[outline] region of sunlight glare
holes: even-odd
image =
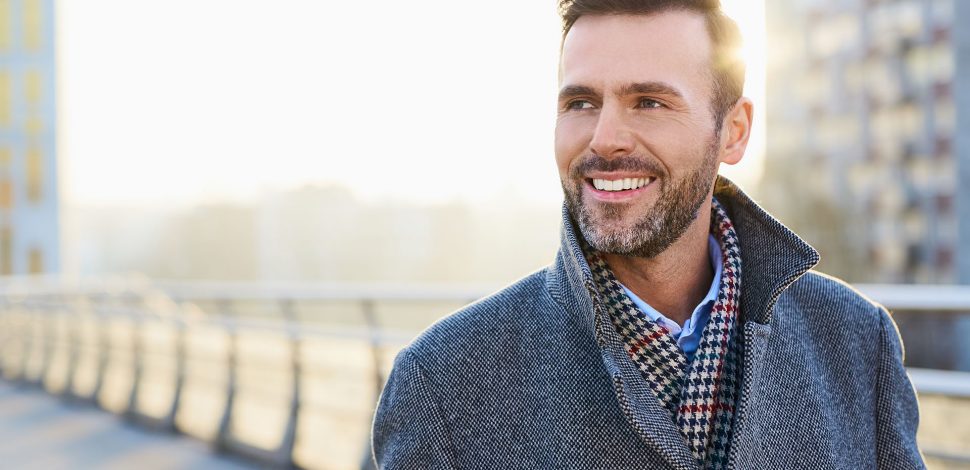
[[[552,151],[560,23],[552,4],[497,0],[488,9],[442,0],[407,6],[391,0],[375,0],[377,4],[281,1],[275,3],[177,0],[91,0],[84,2],[58,2],[59,148],[65,199],[70,204],[173,204],[260,197],[266,189],[284,190],[307,184],[340,184],[363,198],[440,202],[452,200],[525,200],[558,206],[561,194]],[[727,0],[724,7],[739,23],[747,40],[744,53],[749,65],[746,94],[756,101],[754,129],[746,157],[738,166],[721,170],[746,187],[758,179],[764,147],[764,10],[762,2]]]
[[[766,40],[765,7],[763,1],[739,0],[723,0],[722,5],[727,14],[737,22],[742,33],[744,41],[741,52],[747,66],[745,95],[754,101],[754,119],[752,133],[744,159],[736,166],[721,166],[721,173],[737,182],[748,191],[754,190],[763,172],[763,164],[765,156],[766,122],[765,110],[766,92],[766,55],[765,46]]]

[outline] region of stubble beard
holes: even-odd
[[[564,194],[569,212],[587,243],[594,249],[600,252],[634,257],[653,258],[666,250],[683,235],[694,220],[699,216],[698,212],[711,190],[718,167],[716,139],[712,140],[705,150],[706,154],[698,168],[678,181],[671,181],[667,178],[660,179],[660,191],[656,204],[644,213],[636,214],[636,206],[616,204],[601,204],[595,211],[583,201],[584,178],[580,177],[582,166],[578,166],[571,173],[572,184],[563,183]],[[589,157],[586,167],[609,165],[600,157]],[[656,166],[652,163],[638,161],[631,166]],[[624,219],[638,217],[632,224]]]

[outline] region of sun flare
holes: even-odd
[[[745,158],[736,166],[721,166],[722,173],[745,186],[753,185],[762,175],[765,147],[765,140],[766,48],[765,7],[763,2],[747,0],[725,0],[721,3],[726,13],[737,22],[743,37],[743,44],[740,53],[747,66],[746,82],[744,94],[754,101],[754,122],[751,136]]]

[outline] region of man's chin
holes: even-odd
[[[646,211],[643,210],[631,203],[611,203],[593,202],[590,204],[585,204],[583,210],[588,216],[588,220],[594,225],[598,227],[608,227],[610,232],[619,232],[633,230],[638,224],[642,220],[647,217]]]
[[[581,225],[582,234],[589,245],[598,251],[615,254],[626,254],[635,250],[634,246],[635,232],[635,228],[624,225],[617,225],[615,221],[611,221],[593,219],[584,221],[587,223]]]

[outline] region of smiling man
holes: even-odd
[[[752,123],[752,103],[741,95],[745,70],[736,53],[739,40],[735,23],[723,15],[717,0],[560,0],[564,26],[555,153],[565,197],[561,247],[554,264],[436,323],[399,354],[375,415],[373,442],[377,464],[387,469],[472,468],[712,468],[907,469],[924,467],[915,439],[918,418],[915,394],[903,368],[900,336],[887,312],[839,281],[812,271],[819,254],[717,173],[720,163],[736,164],[744,154]]]

